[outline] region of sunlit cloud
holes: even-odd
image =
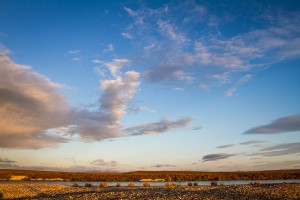
[[[120,75],[120,71],[124,66],[129,64],[131,62],[127,59],[115,59],[111,62],[109,62],[105,63],[105,65],[108,69],[113,77],[121,76]]]
[[[7,56],[7,52],[1,51],[0,56],[0,82],[1,86],[0,91],[0,112],[0,147],[9,148],[31,148],[35,149],[54,146],[60,143],[65,143],[73,140],[90,141],[97,141],[112,138],[121,137],[121,126],[119,121],[125,113],[128,102],[133,97],[140,82],[139,77],[139,73],[132,71],[128,71],[123,76],[119,76],[111,80],[100,80],[100,86],[103,91],[99,101],[98,111],[91,112],[83,109],[70,108],[67,101],[58,91],[60,85],[53,82],[46,77],[39,74],[32,70],[29,66],[19,65],[15,63]],[[128,62],[124,60],[118,60],[112,63],[116,65],[120,62]]]

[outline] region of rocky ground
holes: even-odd
[[[277,200],[300,199],[300,184],[272,184],[250,185],[211,186],[200,186],[194,187],[182,186],[178,186],[172,189],[168,189],[163,187],[109,187],[105,188],[93,187],[72,187],[63,185],[35,184],[0,184],[0,199],[72,199],[93,200],[99,199],[103,200],[132,199],[226,199],[237,199],[244,200],[248,199],[271,200],[269,199]]]

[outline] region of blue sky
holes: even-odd
[[[300,86],[300,3],[296,1],[161,1],[15,1],[1,0],[0,6],[0,168],[82,171],[186,170],[213,171],[256,170],[294,168],[300,167]]]

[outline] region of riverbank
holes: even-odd
[[[194,187],[182,186],[178,186],[173,189],[168,189],[164,187],[109,187],[105,188],[93,187],[72,187],[64,185],[38,184],[0,184],[0,199],[80,199],[84,200],[103,199],[264,199],[268,200],[272,199],[276,200],[283,199],[300,199],[300,184],[296,183],[283,184],[271,184],[249,185],[212,186],[198,186]]]

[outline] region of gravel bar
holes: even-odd
[[[300,199],[300,183],[283,183],[281,184],[271,184],[249,185],[210,186],[198,186],[194,187],[182,186],[178,186],[172,189],[168,189],[163,187],[111,187],[104,188],[94,187],[73,187],[64,185],[42,184],[0,184],[0,199],[71,199],[94,200],[98,199],[105,200],[145,199],[153,199],[157,200],[168,199],[214,199],[222,199],[227,200],[231,199],[248,200],[252,200],[256,199],[263,200],[279,200]]]

